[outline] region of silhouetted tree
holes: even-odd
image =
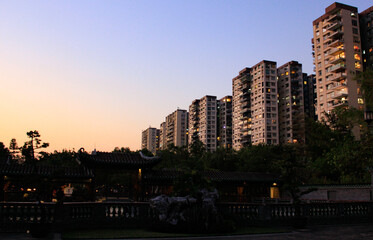
[[[356,75],[355,80],[356,80],[361,83],[361,86],[362,94],[365,100],[366,107],[371,110],[373,111],[373,69],[368,69]]]
[[[112,152],[115,153],[131,153],[131,152],[130,148],[126,147],[127,148],[121,147],[122,148],[117,147],[116,146]]]
[[[40,135],[38,131],[36,129],[35,131],[31,131],[27,132],[27,135],[30,140],[24,143],[24,144],[21,148],[21,152],[25,159],[25,162],[32,163],[36,163],[35,152],[37,149],[47,148],[49,145],[49,143],[42,143],[42,140],[40,139]]]
[[[0,143],[0,163],[5,162],[7,161],[10,156],[10,152],[9,151],[1,141]]]
[[[20,162],[21,158],[21,156],[19,155],[21,151],[20,152],[20,147],[19,147],[17,142],[15,138],[14,138],[12,139],[11,139],[9,147],[10,153],[12,157],[13,160],[17,162]]]

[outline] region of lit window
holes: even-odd
[[[360,69],[361,67],[361,66],[360,62],[355,62],[355,68]]]
[[[359,46],[355,45],[354,46],[354,50],[360,50]]]
[[[364,104],[364,100],[362,98],[358,98],[358,104],[364,105],[362,104]]]
[[[360,54],[354,54],[354,58],[357,60],[361,60],[360,56],[358,55]]]
[[[304,81],[304,85],[307,85],[307,81]]]

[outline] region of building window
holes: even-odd
[[[355,62],[355,67],[356,69],[360,69],[361,67],[361,66],[360,62]]]
[[[357,20],[352,19],[354,20],[352,20],[352,25],[355,26],[357,26]]]

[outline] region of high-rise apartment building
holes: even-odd
[[[232,96],[226,96],[224,97],[218,101],[218,129],[217,127],[218,132],[218,136],[217,138],[218,142],[218,146],[226,148],[232,148]]]
[[[204,145],[207,151],[215,151],[217,146],[217,101],[215,96],[206,95],[203,98],[194,100],[190,106],[189,109],[190,118],[189,123],[189,144],[193,143],[194,140],[199,139]]]
[[[160,128],[159,131],[160,129],[159,138],[159,149],[162,150],[166,149],[167,148],[166,135],[167,131],[166,130],[166,122],[164,122],[160,124]]]
[[[238,150],[248,145],[267,144],[279,144],[278,130],[277,77],[277,71],[276,62],[264,60],[250,68],[246,68],[240,71],[239,75],[232,80],[233,104],[233,148]]]
[[[317,98],[316,113],[320,121],[324,117],[324,112],[328,112],[338,106],[359,108],[363,108],[363,101],[359,84],[354,79],[355,74],[363,70],[361,58],[362,59],[360,39],[359,18],[357,8],[339,3],[334,3],[326,8],[324,14],[313,22],[313,47],[314,61],[316,76]]]
[[[304,94],[304,82],[303,78],[302,65],[296,61],[291,61],[277,68],[278,80],[278,87],[279,101],[278,105],[279,123],[279,139],[281,144],[299,142],[304,143],[305,139],[305,123]]]
[[[159,129],[149,127],[149,128],[143,131],[142,132],[142,140],[141,149],[146,149],[150,151],[153,155],[156,155],[156,153],[159,148]]]
[[[251,72],[250,68],[245,68],[239,72],[239,75],[232,79],[232,85],[232,141],[232,145],[235,150],[238,150],[242,148],[251,144],[252,125],[251,108],[251,87],[252,83],[251,76]]]
[[[317,115],[315,114],[316,96],[316,78],[315,74],[312,74],[308,75],[305,73],[303,73],[303,94],[304,98],[303,102],[304,108],[304,112],[306,117],[314,120],[317,120]]]
[[[163,141],[163,149],[167,148],[169,145],[180,146],[186,146],[188,142],[187,136],[188,126],[188,112],[185,110],[177,109],[177,110],[167,116],[166,119],[163,130],[162,134],[165,135],[165,140],[161,140]]]
[[[251,141],[253,145],[262,144],[279,144],[278,127],[278,109],[277,78],[277,66],[276,62],[264,60],[252,67],[251,66],[252,84],[251,108],[252,116],[252,136]]]
[[[361,42],[362,42],[363,62],[364,69],[368,68],[373,69],[373,6],[359,14],[360,22]]]

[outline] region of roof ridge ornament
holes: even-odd
[[[141,157],[142,158],[146,160],[152,160],[160,158],[158,156],[150,157],[147,156],[142,153],[142,151],[139,152]]]

